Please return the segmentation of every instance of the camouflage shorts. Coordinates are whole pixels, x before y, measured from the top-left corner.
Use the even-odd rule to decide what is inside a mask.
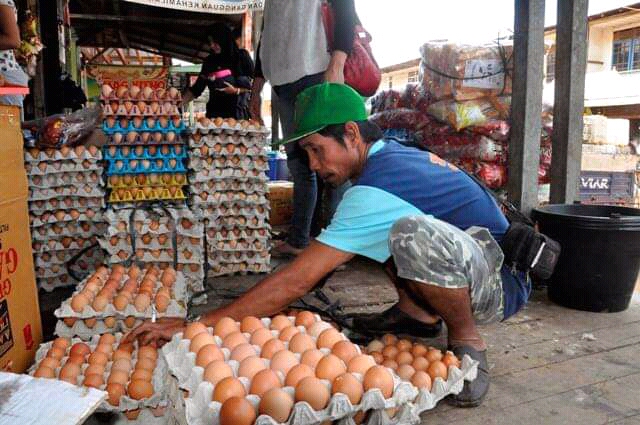
[[[472,227],[463,231],[445,222],[426,215],[405,217],[399,220],[392,227],[389,237],[389,248],[394,260],[399,278],[411,280],[446,288],[469,288],[473,313],[479,324],[503,319],[503,298],[502,281],[500,273],[504,257],[498,244],[486,228]]]

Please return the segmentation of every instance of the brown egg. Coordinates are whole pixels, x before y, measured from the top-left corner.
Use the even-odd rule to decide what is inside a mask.
[[[74,363],[67,363],[60,370],[58,378],[66,381],[76,383],[77,379],[81,372],[80,366]]]
[[[274,419],[278,423],[282,423],[286,422],[290,415],[294,404],[294,399],[285,391],[279,388],[273,388],[265,393],[260,401],[259,408],[259,414],[267,415]]]
[[[97,322],[97,318],[88,318],[83,320],[84,324],[87,328],[92,329],[94,328]]]
[[[217,345],[213,344],[209,344],[202,347],[198,352],[196,358],[196,365],[204,368],[210,363],[216,360],[224,360],[224,355]]]
[[[109,303],[109,299],[107,296],[103,295],[97,295],[92,304],[92,308],[98,312],[100,312],[104,311],[106,307]]]
[[[332,353],[338,357],[346,364],[354,357],[358,355],[359,353],[355,345],[349,341],[344,340],[338,342],[334,345],[332,349]]]
[[[399,366],[397,362],[394,360],[390,359],[386,359],[380,364],[383,366],[391,369],[395,371],[398,367]]]
[[[303,352],[301,358],[301,363],[310,366],[314,371],[320,359],[324,358],[324,353],[314,348]]]
[[[233,371],[229,365],[222,360],[217,360],[208,364],[205,368],[203,375],[203,379],[215,385],[220,381],[225,378],[229,377],[233,377]]]
[[[135,316],[127,316],[124,320],[123,322],[126,327],[129,328],[133,328],[135,324],[137,319],[136,320]]]
[[[215,338],[208,333],[200,333],[191,339],[190,347],[190,351],[196,353],[203,347],[210,344],[215,344]]]
[[[63,321],[65,325],[69,327],[73,327],[77,320],[77,318],[64,318]]]
[[[149,295],[141,293],[135,297],[134,301],[134,305],[137,311],[140,312],[144,312],[150,305],[151,300],[150,299]]]
[[[131,421],[135,421],[139,416],[141,412],[141,409],[136,409],[132,410],[128,410],[124,412],[125,417],[129,420]]]
[[[426,371],[431,378],[432,382],[434,382],[436,378],[440,377],[441,378],[446,381],[447,380],[448,372],[447,366],[440,360],[437,360],[430,363]]]
[[[127,384],[129,380],[129,373],[121,370],[112,370],[109,375],[108,380],[107,378],[107,383],[115,383],[123,385]]]
[[[125,295],[121,293],[114,298],[113,303],[114,306],[117,311],[124,311],[129,304],[130,302],[130,298]]]
[[[147,358],[151,359],[155,361],[158,359],[158,352],[156,348],[152,346],[140,346],[138,350],[137,356],[139,359],[142,358]]]
[[[442,360],[443,355],[441,351],[437,349],[433,348],[428,351],[424,357],[431,363]]]
[[[347,368],[343,361],[335,355],[331,354],[327,354],[326,356],[321,359],[318,363],[316,367],[315,373],[318,378],[322,379],[326,379],[332,382],[335,378],[343,373],[347,372]]]
[[[385,358],[385,359],[389,359],[394,360],[396,356],[397,356],[399,352],[398,348],[394,345],[388,345],[383,349],[382,354]]]
[[[398,339],[395,335],[389,334],[385,334],[381,339],[381,340],[385,346],[391,345],[395,345],[397,343]]]
[[[415,343],[411,349],[411,353],[414,357],[424,356],[428,351],[427,347],[424,345],[419,343]]]
[[[238,376],[245,377],[250,380],[254,377],[256,373],[267,368],[264,359],[258,357],[254,355],[246,358],[241,361],[240,362],[238,370]]]
[[[300,311],[296,316],[295,322],[295,326],[303,326],[308,329],[308,328],[316,322],[316,318],[314,314],[312,312],[306,311]]]
[[[300,363],[296,365],[287,373],[285,381],[285,385],[288,386],[295,387],[300,380],[306,377],[315,377],[314,371],[309,365]]]
[[[386,367],[377,365],[370,368],[365,374],[363,380],[364,391],[376,388],[380,389],[385,399],[390,398],[393,392],[394,387],[393,376]]]
[[[108,358],[112,358],[111,357],[113,350],[113,346],[109,344],[99,343],[96,347],[94,351],[106,354]]]
[[[72,297],[71,302],[70,304],[72,309],[77,313],[81,313],[84,309],[89,303],[90,301],[88,297],[83,293],[78,293]]]
[[[223,346],[231,350],[232,350],[239,345],[243,344],[248,343],[247,339],[239,330],[231,333],[226,336],[223,340]]]
[[[59,359],[52,357],[46,357],[44,358],[43,358],[39,365],[39,367],[45,367],[53,369],[56,369],[60,364],[60,359]]]
[[[411,350],[413,346],[412,342],[406,339],[400,339],[396,344],[396,346],[400,352],[407,351],[407,352],[411,351]]]
[[[378,352],[382,352],[385,346],[380,340],[372,340],[367,346],[367,353]]]
[[[352,374],[348,373],[343,373],[335,378],[332,384],[332,394],[341,393],[346,395],[349,399],[352,405],[358,404],[361,400],[364,391],[362,385],[359,380],[355,378]]]
[[[251,344],[261,347],[269,340],[273,339],[273,336],[270,330],[265,328],[261,328],[254,331],[251,336],[250,341]]]
[[[137,359],[135,366],[136,369],[144,369],[153,372],[156,366],[156,361],[152,359],[144,357]]]
[[[275,371],[271,369],[265,369],[256,373],[253,378],[251,384],[249,394],[255,394],[261,397],[265,393],[269,390],[273,388],[281,388],[281,383],[279,378]]]
[[[263,345],[261,350],[260,357],[268,359],[271,359],[276,352],[286,349],[284,345],[280,340],[276,338],[272,338],[272,339],[268,341]]]
[[[432,381],[430,375],[424,371],[416,371],[411,378],[411,383],[419,389],[424,389],[430,391],[432,385]]]
[[[417,371],[426,371],[429,365],[429,362],[423,357],[415,357],[413,362],[411,364],[413,368]]]
[[[89,356],[88,361],[89,365],[98,365],[103,366],[107,364],[109,360],[109,356],[103,352],[95,351]]]
[[[454,353],[450,351],[447,351],[444,356],[443,355],[442,361],[448,368],[454,366],[460,369],[461,365],[461,364],[460,360],[456,357]]]
[[[253,405],[242,396],[238,396],[236,397],[230,397],[222,404],[219,416],[220,420],[220,425],[252,425],[256,418],[256,413]]]
[[[119,370],[127,373],[127,374],[131,371],[132,367],[132,363],[130,359],[128,358],[119,358],[114,360],[111,367],[111,372]]]
[[[62,349],[66,351],[70,344],[70,339],[66,338],[59,337],[54,340],[52,346],[55,347]]]
[[[279,339],[284,342],[286,342],[290,341],[292,337],[296,334],[300,332],[299,329],[293,326],[290,326],[285,328],[280,331],[279,335]]]
[[[183,334],[183,339],[193,339],[196,335],[200,333],[207,332],[207,328],[206,327],[202,322],[199,322],[195,321],[197,322],[192,322],[187,325]]]
[[[289,320],[287,316],[281,315],[274,316],[271,321],[270,328],[270,329],[280,331],[287,327],[293,326],[293,323]]]
[[[316,348],[316,343],[310,335],[303,333],[296,333],[289,341],[289,350],[298,353],[303,353],[308,350]]]
[[[282,372],[285,377],[293,367],[299,363],[294,353],[288,350],[284,349],[277,352],[272,356],[270,364],[270,368],[274,370]]]
[[[398,366],[398,368],[396,372],[400,378],[406,381],[409,381],[416,371],[411,365],[407,364],[403,364]]]
[[[304,401],[310,404],[314,410],[323,410],[327,405],[330,398],[330,393],[326,386],[317,378],[313,377],[306,377],[299,382],[295,388],[295,402]]]
[[[94,374],[101,375],[103,375],[105,370],[105,366],[104,365],[94,364],[89,364],[83,373],[86,376]]]
[[[131,375],[130,380],[132,381],[137,380],[141,380],[151,382],[153,378],[153,373],[151,370],[143,369],[135,369]]]
[[[232,397],[240,397],[244,398],[246,395],[246,390],[241,381],[234,377],[230,376],[231,377],[226,377],[220,380],[215,386],[212,397],[212,401],[217,401],[223,403],[227,400]]]
[[[115,383],[111,383],[107,385],[106,390],[108,394],[107,402],[113,406],[119,406],[120,402],[120,398],[126,394],[126,390],[124,385]]]
[[[60,360],[65,356],[65,349],[64,349],[57,347],[53,346],[48,350],[47,355],[47,357],[50,357],[55,359]]]
[[[255,349],[252,345],[248,343],[244,343],[237,346],[231,351],[230,355],[230,359],[240,362],[246,358],[258,355]]]
[[[101,389],[101,388],[104,384],[104,379],[102,374],[94,374],[86,375],[85,373],[85,377],[82,385],[86,387],[92,387],[97,389]]]
[[[394,360],[399,364],[397,365],[410,365],[413,361],[414,359],[410,352],[406,351],[400,351],[396,356]]]
[[[51,379],[55,378],[55,370],[47,367],[41,366],[36,369],[36,370],[34,374],[34,377],[39,378],[47,378]]]
[[[344,336],[338,331],[334,328],[330,328],[321,332],[317,340],[317,348],[326,348],[331,349],[338,341],[344,340]]]
[[[161,313],[166,312],[170,303],[170,298],[161,294],[159,294],[155,299],[155,306],[157,311]]]
[[[154,389],[152,384],[149,381],[136,379],[130,382],[127,388],[127,392],[130,397],[135,400],[139,400],[151,397],[154,393]]]
[[[228,335],[239,330],[239,327],[235,321],[232,318],[226,317],[221,318],[216,324],[214,328],[214,335],[216,335],[223,339]]]
[[[347,371],[351,373],[358,373],[364,375],[371,367],[376,366],[376,362],[372,356],[364,354],[359,355],[355,356],[350,360],[348,364]]]

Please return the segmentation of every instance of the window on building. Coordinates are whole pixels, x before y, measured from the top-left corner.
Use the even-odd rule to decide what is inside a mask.
[[[627,71],[640,70],[640,27],[636,28],[615,32],[614,37],[612,53],[612,67],[619,71]]]
[[[418,81],[418,71],[410,71],[408,74],[408,83],[417,83]]]
[[[551,82],[555,77],[555,51],[551,51],[547,54],[546,61],[546,80],[547,82]]]

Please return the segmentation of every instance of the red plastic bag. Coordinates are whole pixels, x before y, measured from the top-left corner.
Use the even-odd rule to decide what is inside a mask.
[[[468,129],[475,133],[483,135],[497,141],[508,141],[510,134],[510,126],[508,122],[503,120],[490,120],[479,126],[473,126]]]
[[[368,118],[382,129],[394,128],[398,129],[399,128],[406,129],[415,132],[417,132],[424,128],[429,126],[433,120],[426,114],[415,110],[404,108],[400,108],[398,109],[386,110],[373,115]]]

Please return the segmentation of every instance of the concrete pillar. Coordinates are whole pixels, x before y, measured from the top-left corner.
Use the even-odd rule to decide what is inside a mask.
[[[553,153],[551,167],[551,188],[550,199],[551,203],[572,203],[579,200],[579,177],[581,168],[584,92],[588,44],[588,0],[558,0],[556,39],[555,94],[553,133]]]
[[[509,172],[508,189],[509,198],[526,216],[538,203],[538,175],[543,79],[544,47],[544,22],[545,0],[515,0],[514,41],[513,56],[514,67],[511,118],[511,138],[509,146]]]

